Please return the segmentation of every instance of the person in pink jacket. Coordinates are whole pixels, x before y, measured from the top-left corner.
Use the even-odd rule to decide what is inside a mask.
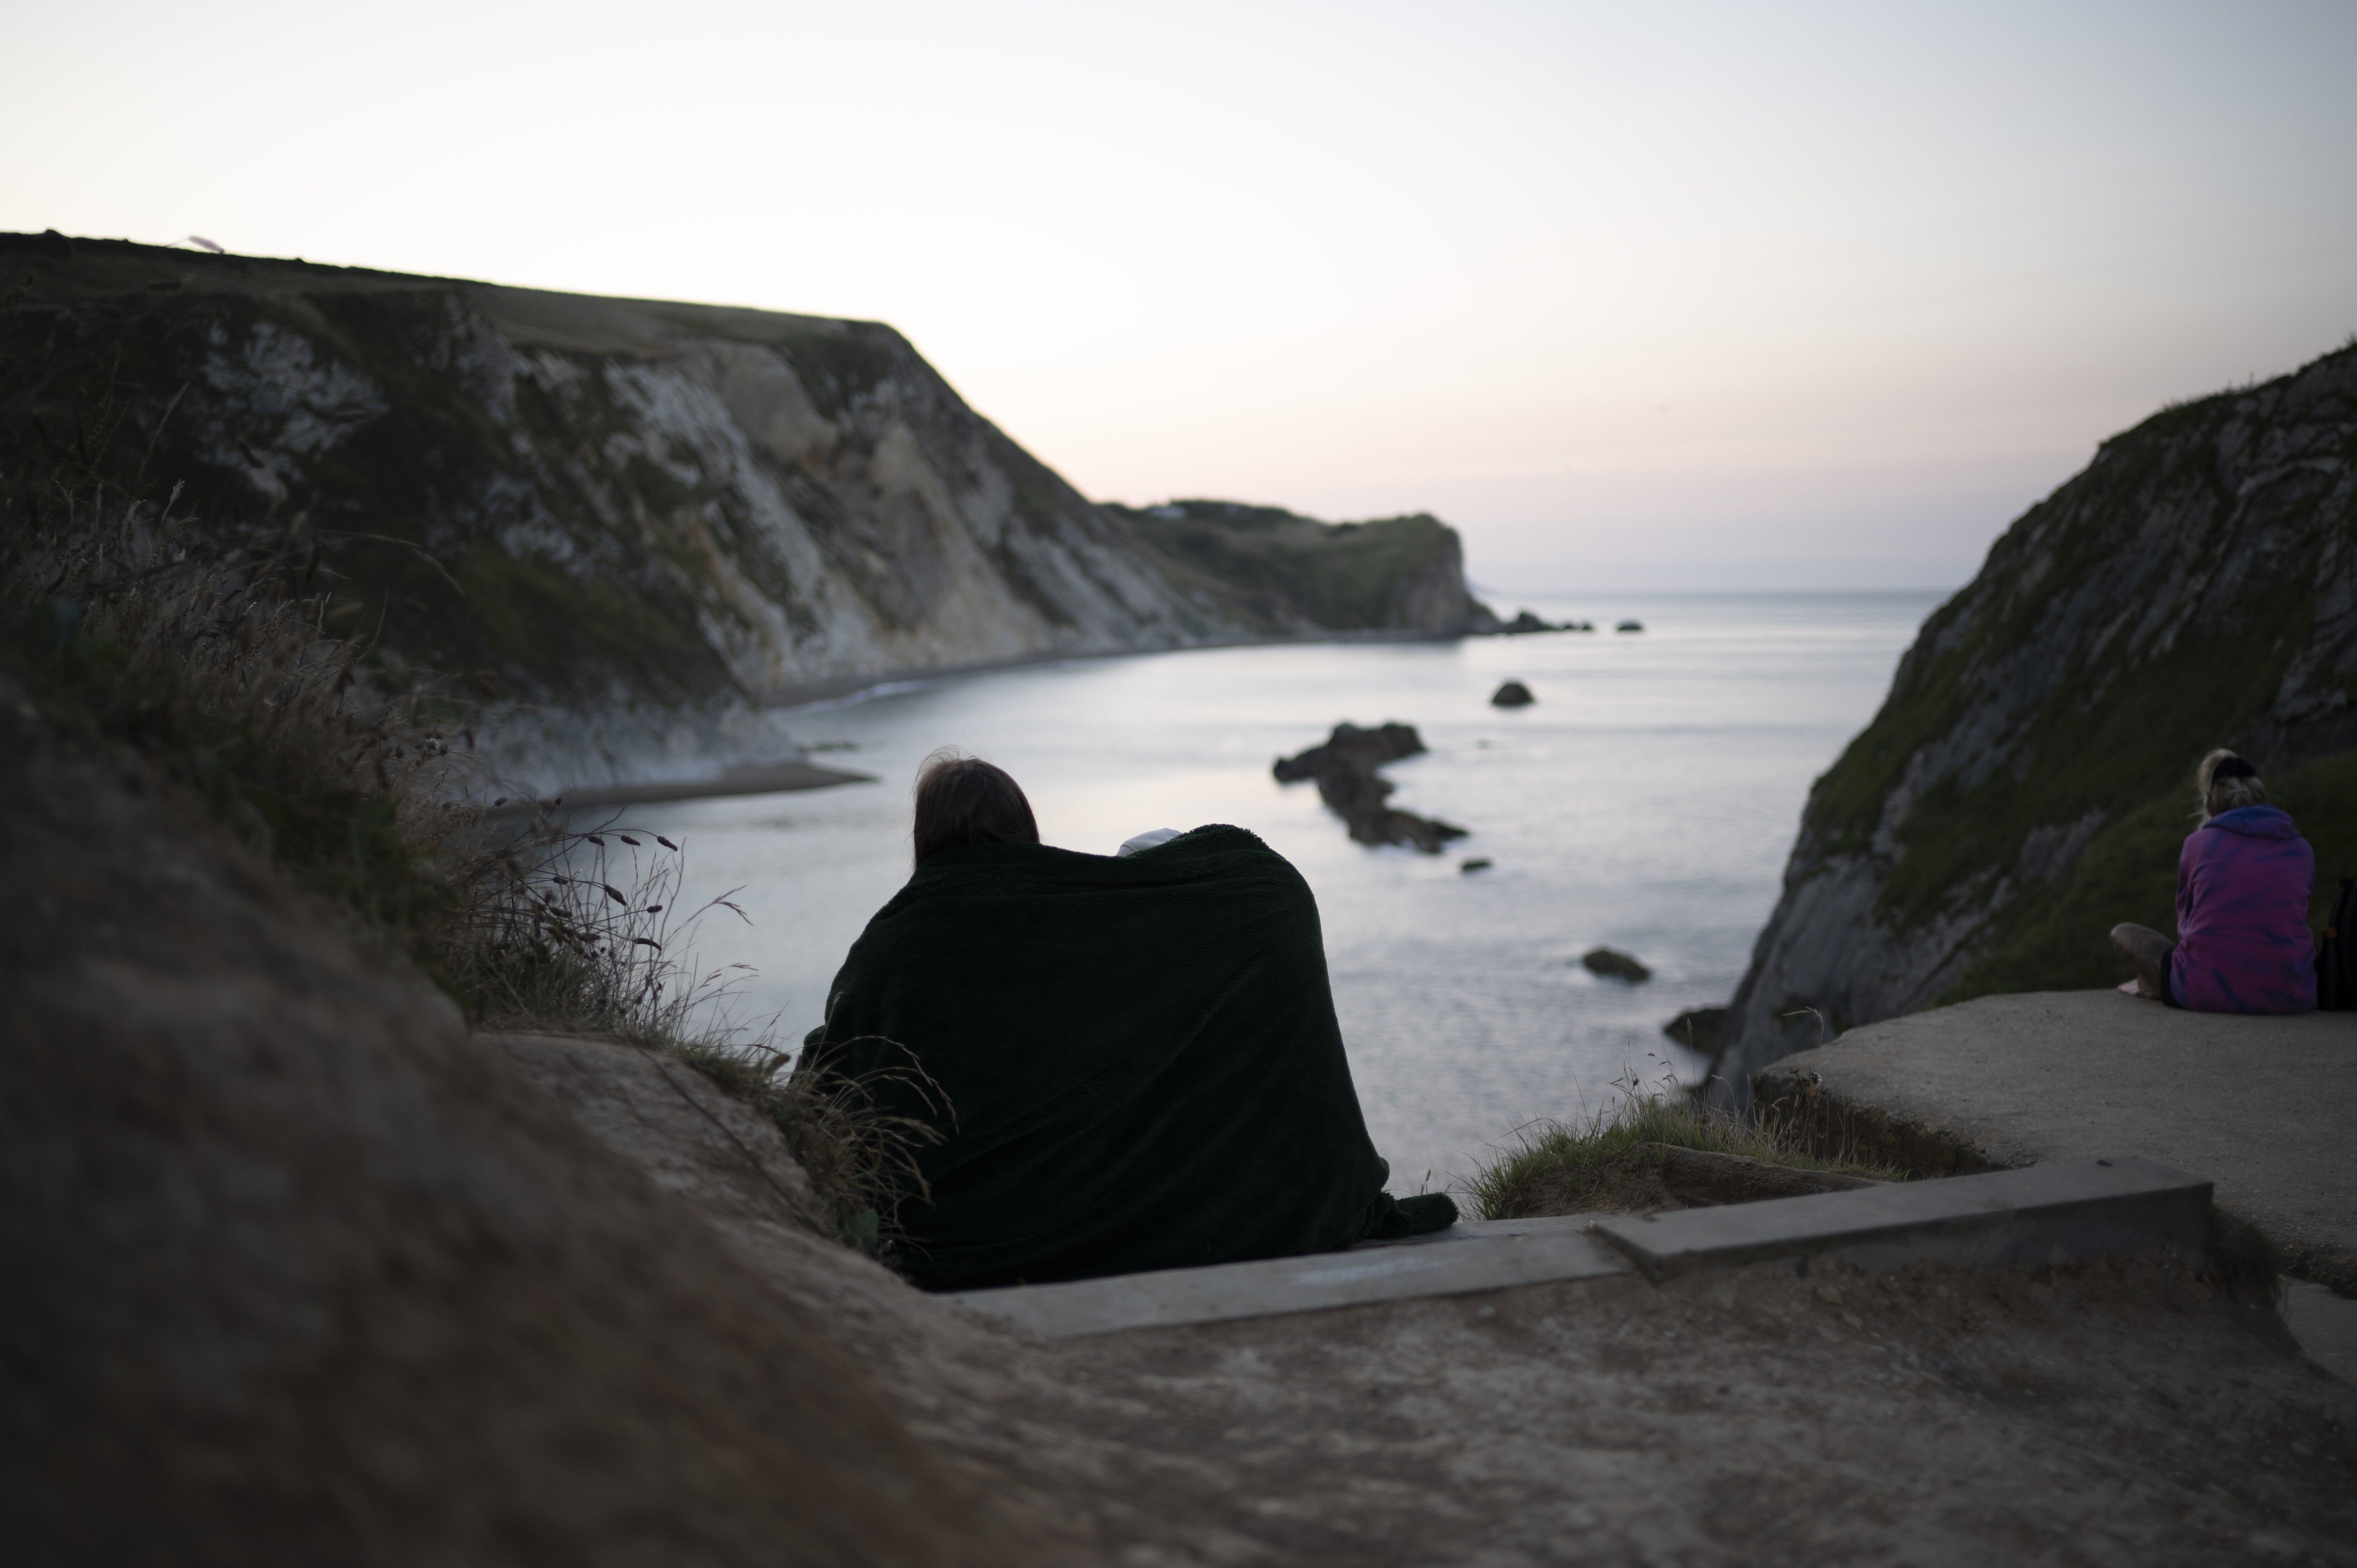
[[[2184,843],[2179,871],[2176,942],[2148,927],[2126,922],[2112,929],[2111,943],[2136,966],[2138,978],[2120,988],[2187,1010],[2282,1015],[2315,1009],[2314,941],[2307,921],[2315,875],[2315,854],[2284,811],[2267,804],[2265,788],[2251,762],[2222,749],[2204,757],[2196,773],[2203,822]]]

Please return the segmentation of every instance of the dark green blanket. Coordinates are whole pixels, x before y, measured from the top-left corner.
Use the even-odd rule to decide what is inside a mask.
[[[1361,1113],[1334,1013],[1314,897],[1296,868],[1247,831],[1211,825],[1123,860],[1015,843],[966,847],[936,854],[870,922],[832,986],[828,1026],[813,1034],[803,1069],[866,1073],[919,1060],[948,1100],[951,1115],[933,1114],[911,1090],[886,1085],[884,1105],[938,1125],[945,1141],[919,1156],[931,1198],[900,1206],[906,1272],[929,1290],[1041,1282],[1333,1250],[1400,1223]]]

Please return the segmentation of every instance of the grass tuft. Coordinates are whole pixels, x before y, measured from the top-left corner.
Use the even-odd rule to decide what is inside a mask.
[[[879,1111],[877,1090],[887,1082],[909,1081],[930,1097],[938,1090],[911,1058],[909,1067],[852,1078],[791,1069],[791,1056],[762,1042],[705,1037],[660,1043],[657,1047],[702,1073],[727,1093],[759,1111],[775,1125],[824,1203],[838,1240],[888,1260],[899,1235],[895,1214],[901,1200],[931,1195],[916,1159],[920,1147],[941,1140],[939,1130],[924,1122]]]
[[[102,468],[122,409],[110,392],[91,404],[49,474],[0,476],[0,652],[61,730],[128,746],[296,885],[381,961],[413,964],[461,1003],[476,1026],[599,1035],[668,1054],[768,1115],[810,1176],[837,1237],[870,1251],[889,1249],[896,1197],[924,1191],[912,1154],[931,1130],[877,1110],[874,1082],[785,1072],[790,1058],[768,1035],[731,1025],[721,1008],[746,966],[700,972],[687,956],[696,924],[714,912],[744,913],[726,895],[681,912],[683,854],[667,840],[608,827],[576,832],[548,815],[499,835],[459,796],[474,765],[463,727],[433,722],[467,712],[393,661],[375,660],[366,599],[348,593],[322,538],[304,523],[199,524],[173,489],[160,500]]]
[[[1758,1159],[1794,1169],[1834,1172],[1879,1181],[1905,1180],[1904,1173],[1841,1157],[1824,1158],[1808,1152],[1798,1138],[1773,1125],[1754,1125],[1703,1105],[1672,1084],[1644,1085],[1631,1079],[1620,1081],[1621,1101],[1580,1122],[1540,1120],[1515,1131],[1514,1143],[1459,1185],[1477,1219],[1509,1219],[1599,1212],[1641,1212],[1675,1204],[1640,1144],[1662,1144]]]

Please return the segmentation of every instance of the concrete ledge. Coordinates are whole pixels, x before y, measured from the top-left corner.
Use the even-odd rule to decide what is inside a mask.
[[[1695,1271],[1789,1258],[1836,1256],[1868,1268],[1888,1268],[1920,1260],[1965,1266],[2031,1265],[2158,1249],[2170,1243],[2199,1254],[2207,1243],[2212,1184],[2142,1158],[2128,1156],[2053,1164],[2023,1169],[1643,1217],[1615,1215],[1597,1220],[1594,1229],[1655,1283]]]
[[[1433,1236],[1430,1244],[1388,1245],[1325,1254],[957,1294],[951,1298],[1050,1338],[1300,1313],[1397,1300],[1484,1292],[1523,1284],[1626,1274],[1631,1264],[1584,1231],[1589,1216],[1504,1223],[1457,1237],[1463,1225]]]
[[[1544,1237],[1584,1233],[1598,1217],[1595,1213],[1489,1221],[1461,1219],[1441,1230],[1391,1240],[1363,1241],[1353,1245],[1351,1251],[1522,1237]]]
[[[1624,1274],[1633,1267],[1656,1283],[1699,1270],[1829,1255],[1877,1269],[1925,1260],[1964,1267],[2034,1265],[2177,1246],[2199,1254],[2208,1242],[2212,1184],[2140,1157],[2068,1162],[2026,1169],[1637,1217],[1620,1214],[1459,1224],[1441,1232],[1334,1253],[957,1294],[949,1297],[1050,1338],[1293,1314]]]
[[[2357,1162],[2348,1158],[2345,1108],[2357,1103],[2357,1012],[2256,1016],[2182,1012],[2106,991],[1992,995],[1853,1029],[1833,1043],[1764,1068],[1753,1079],[1762,1110],[1793,1131],[1923,1175],[2019,1167],[2129,1151],[2212,1178],[2220,1211],[2253,1224],[2278,1248],[2285,1271],[2357,1298]]]

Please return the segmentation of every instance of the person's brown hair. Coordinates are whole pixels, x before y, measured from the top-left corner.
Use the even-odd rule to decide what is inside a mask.
[[[2266,804],[2267,793],[2253,765],[2232,751],[2222,748],[2204,756],[2197,769],[2197,787],[2201,799],[2201,812],[2206,819],[2242,806]]]
[[[1039,842],[1035,817],[1022,789],[1007,773],[986,761],[943,750],[928,758],[916,784],[913,835],[914,863],[920,866],[939,851],[972,844],[1006,842],[1036,843]]]

